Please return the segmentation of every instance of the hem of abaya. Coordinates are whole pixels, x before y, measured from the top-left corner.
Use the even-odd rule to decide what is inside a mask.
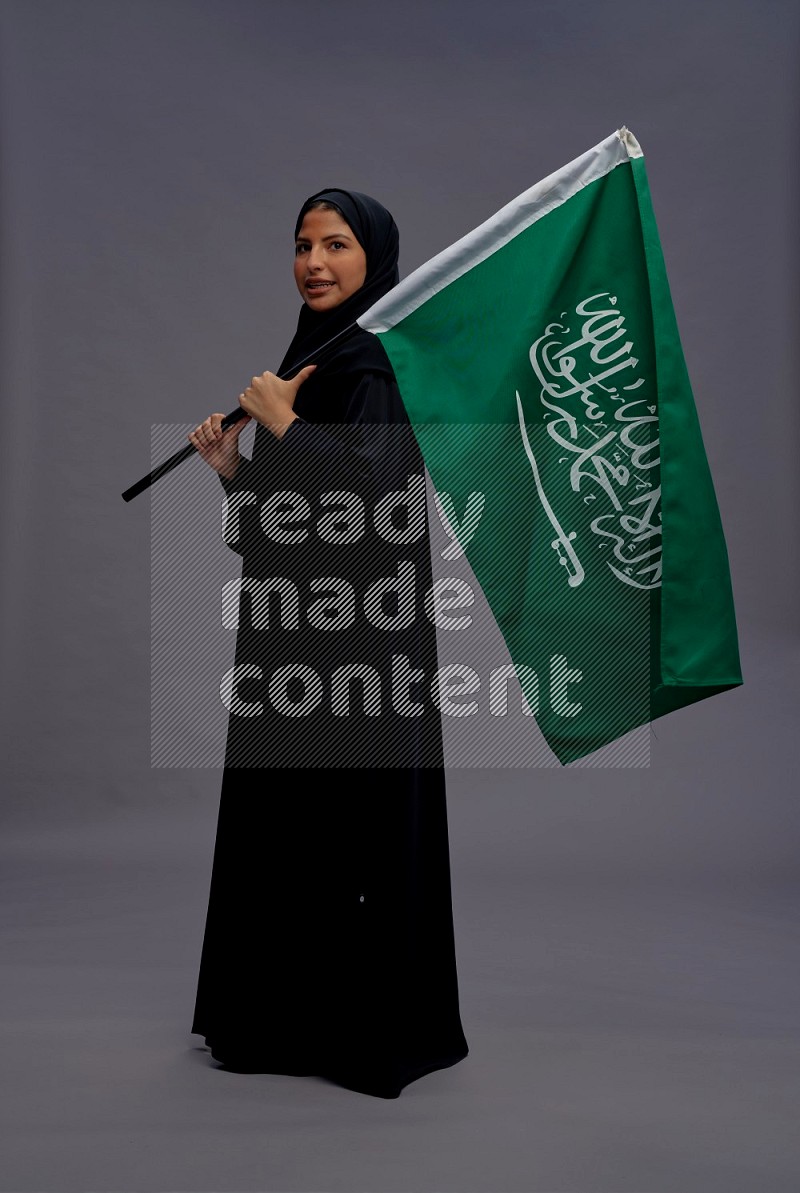
[[[414,1066],[408,1066],[400,1077],[390,1084],[383,1081],[372,1082],[361,1077],[348,1075],[339,1070],[332,1069],[318,1074],[347,1089],[387,1099],[397,1099],[406,1087],[430,1073],[451,1067],[463,1060],[468,1054],[468,1049],[457,1055],[432,1059]]]
[[[202,1034],[212,1056],[226,1071],[251,1074],[262,1073],[296,1076],[314,1076],[322,1078],[349,1090],[385,1099],[397,1099],[405,1087],[429,1073],[454,1066],[469,1054],[468,1046],[456,1054],[429,1059],[404,1067],[401,1073],[391,1079],[375,1074],[350,1072],[334,1064],[315,1063],[310,1057],[302,1060],[297,1058],[281,1060],[274,1052],[269,1058],[259,1059],[251,1053],[238,1053],[227,1045],[212,1042],[212,1038],[193,1030],[193,1034]]]

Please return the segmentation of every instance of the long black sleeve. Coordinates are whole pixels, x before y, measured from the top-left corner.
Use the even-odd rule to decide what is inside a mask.
[[[257,429],[252,460],[243,458],[233,479],[219,478],[227,497],[231,531],[225,540],[231,549],[244,556],[254,552],[261,560],[269,546],[259,522],[259,512],[263,502],[277,493],[296,493],[313,505],[321,493],[357,492],[366,503],[377,499],[378,491],[406,486],[409,466],[420,475],[423,469],[396,382],[385,374],[362,374],[335,421],[321,422],[317,409],[315,418],[298,416],[280,440],[260,425]]]

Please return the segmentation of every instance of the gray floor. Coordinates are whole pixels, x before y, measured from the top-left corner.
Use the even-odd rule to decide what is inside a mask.
[[[3,841],[3,1130],[0,1187],[4,1193],[319,1191],[498,1193],[794,1193],[800,1183],[798,985],[800,921],[796,871],[796,799],[790,792],[796,753],[792,693],[796,647],[765,646],[749,664],[746,688],[659,721],[648,770],[453,771],[449,794],[455,911],[463,1021],[472,1052],[463,1063],[415,1082],[395,1101],[374,1100],[316,1078],[231,1074],[219,1069],[190,1027],[218,803],[219,771],[176,772],[170,798],[142,797],[142,805],[19,814]]]

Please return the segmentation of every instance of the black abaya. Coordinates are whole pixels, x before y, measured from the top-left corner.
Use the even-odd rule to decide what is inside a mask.
[[[225,492],[254,494],[238,511],[238,540],[229,544],[243,555],[242,576],[252,581],[240,598],[236,665],[251,668],[235,687],[250,716],[231,712],[208,908],[192,1032],[203,1035],[214,1058],[235,1071],[320,1075],[359,1092],[394,1099],[408,1083],[433,1070],[453,1065],[469,1053],[459,1015],[440,713],[430,691],[436,667],[436,633],[425,598],[431,586],[430,538],[418,496],[424,468],[387,358],[376,338],[361,331],[300,387],[294,408],[299,417],[280,440],[259,425],[252,461],[243,462]],[[264,504],[280,518],[279,493],[294,515],[264,531]],[[390,577],[415,582],[390,584],[368,613],[365,595]],[[283,587],[259,606],[255,588],[278,578]],[[282,667],[304,668],[303,677],[269,686]],[[348,684],[334,682],[348,667],[358,672]],[[383,500],[385,518],[374,517]]]

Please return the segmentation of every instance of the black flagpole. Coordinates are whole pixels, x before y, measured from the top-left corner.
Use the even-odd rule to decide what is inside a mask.
[[[196,447],[190,441],[153,470],[122,493],[122,498],[127,502],[149,487],[192,455],[197,453]],[[353,322],[292,368],[287,375],[277,375],[283,380],[288,380],[309,363],[318,363],[331,347],[338,344],[356,331],[361,329],[359,323]],[[238,406],[235,410],[226,415],[222,420],[221,428],[223,432],[247,415],[243,407]]]

